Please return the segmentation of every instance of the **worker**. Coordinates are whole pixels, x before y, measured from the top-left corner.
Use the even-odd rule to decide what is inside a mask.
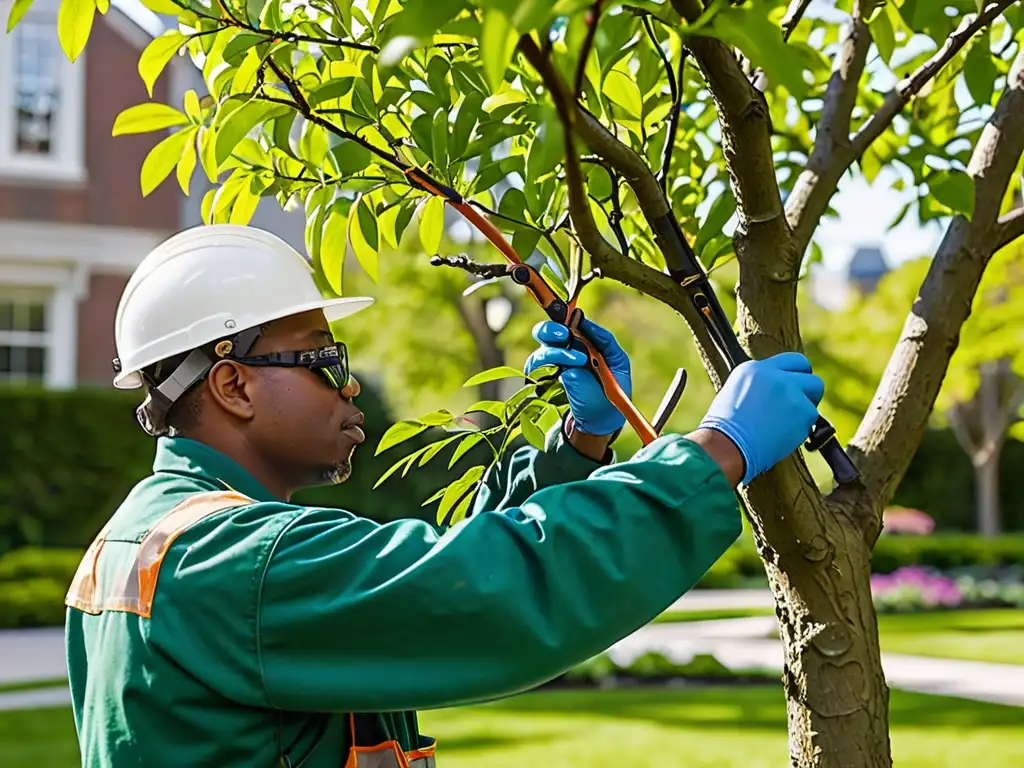
[[[416,711],[511,697],[551,680],[647,624],[693,586],[742,532],[736,490],[798,448],[811,430],[824,387],[801,354],[789,353],[742,365],[730,375],[698,428],[686,435],[665,434],[627,460],[617,461],[609,445],[624,423],[560,325],[544,321],[533,331],[539,345],[525,367],[559,364],[572,415],[551,429],[544,450],[520,447],[484,476],[469,518],[446,530],[412,517],[381,524],[342,509],[301,506],[289,500],[300,487],[345,481],[364,438],[356,378],[330,325],[370,306],[371,298],[321,298],[306,259],[276,236],[253,227],[219,224],[186,229],[161,243],[144,259],[126,285],[115,316],[115,387],[145,391],[137,420],[157,441],[153,472],[131,490],[86,552],[67,595],[67,659],[75,720],[84,768],[179,767],[431,768],[437,741],[419,731]],[[628,394],[631,388],[629,359],[610,333],[589,321],[584,328]]]

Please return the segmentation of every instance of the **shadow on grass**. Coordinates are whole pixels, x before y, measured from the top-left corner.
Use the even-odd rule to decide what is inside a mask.
[[[439,748],[445,754],[462,751],[473,751],[508,748],[521,745],[524,739],[521,734],[517,737],[513,735],[505,736],[493,734],[468,734],[464,736],[445,736]],[[531,746],[557,741],[561,734],[545,735],[531,732],[527,739]]]
[[[673,727],[686,727],[702,729],[751,730],[786,732],[786,707],[781,685],[737,688],[709,688],[639,689],[608,691],[537,691],[527,695],[485,705],[488,709],[511,713],[549,714],[561,717],[588,716],[641,720]],[[1020,728],[1024,713],[1021,708],[955,698],[912,693],[892,690],[890,700],[890,727],[931,728]]]

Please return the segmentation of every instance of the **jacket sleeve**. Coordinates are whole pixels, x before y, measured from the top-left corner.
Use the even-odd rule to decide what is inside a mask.
[[[536,491],[556,484],[584,479],[605,464],[593,460],[577,451],[564,437],[559,423],[546,434],[545,450],[541,451],[528,445],[506,455],[501,462],[492,466],[485,475],[473,503],[471,515],[487,511],[501,511],[520,504]]]
[[[269,706],[288,709],[376,711],[447,707],[508,696],[535,687],[598,653],[650,621],[691,587],[741,533],[737,499],[722,472],[700,447],[680,436],[663,436],[625,462],[596,469],[586,478],[541,488],[517,505],[462,521],[443,537],[422,521],[404,520],[381,525],[336,510],[309,508],[286,526],[267,558],[259,590],[256,633],[260,673]]]

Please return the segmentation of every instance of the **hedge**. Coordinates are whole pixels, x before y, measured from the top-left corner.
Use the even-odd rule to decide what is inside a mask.
[[[59,392],[20,388],[0,388],[0,411],[3,415],[3,438],[0,442],[0,554],[25,546],[85,548],[132,487],[151,472],[156,441],[141,431],[133,416],[139,395],[98,388]],[[425,444],[425,440],[410,440],[406,445],[377,457],[372,454],[379,438],[393,422],[374,388],[365,385],[357,402],[364,412],[367,442],[356,451],[352,477],[344,485],[309,489],[295,496],[297,502],[340,507],[379,521],[412,516],[432,519],[435,507],[420,508],[420,503],[458,475],[447,472],[447,457],[455,448],[439,454],[433,462],[402,477],[397,473],[374,491],[373,486],[384,471],[411,450]],[[482,458],[483,447],[464,456],[451,472],[459,472]]]
[[[927,536],[883,535],[878,539],[872,554],[872,573],[888,574],[908,565],[929,566],[943,571],[964,568],[994,568],[1016,566],[1024,566],[1024,535],[1007,535],[990,539],[971,534],[940,533]],[[758,556],[750,533],[745,531],[743,535],[709,570],[698,584],[699,588],[733,588],[763,586],[767,583],[763,565]]]

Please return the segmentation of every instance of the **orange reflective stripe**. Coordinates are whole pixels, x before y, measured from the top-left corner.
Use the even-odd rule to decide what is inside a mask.
[[[233,491],[212,491],[191,496],[173,508],[155,524],[142,540],[130,569],[119,584],[113,586],[99,583],[97,576],[98,559],[105,541],[106,528],[94,541],[80,564],[65,600],[66,605],[91,614],[97,614],[106,610],[134,613],[145,618],[150,618],[160,567],[170,546],[181,533],[203,519],[223,510],[255,503],[253,499]]]
[[[105,527],[89,546],[77,569],[68,591],[65,601],[65,605],[90,613],[99,613],[93,606],[95,598],[97,579],[96,573],[99,555],[104,545],[107,528]]]

